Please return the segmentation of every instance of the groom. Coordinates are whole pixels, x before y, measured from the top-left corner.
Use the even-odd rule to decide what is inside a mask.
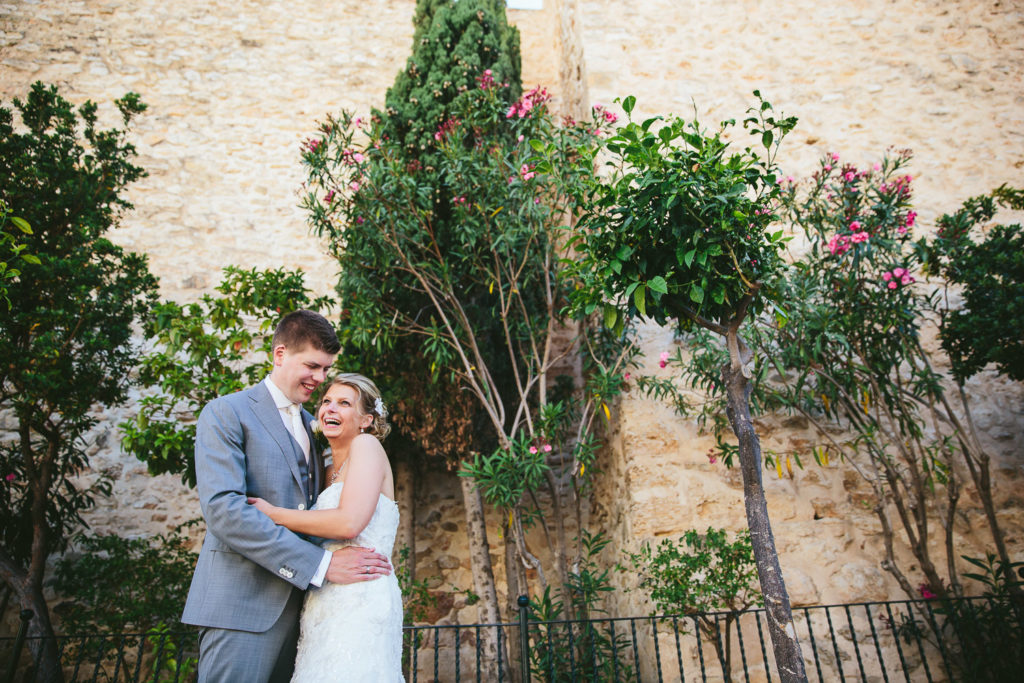
[[[334,327],[318,313],[302,310],[287,314],[277,326],[272,342],[273,368],[269,377],[252,388],[213,400],[201,412],[197,426],[195,452],[198,492],[207,530],[181,621],[200,626],[199,683],[289,681],[293,667],[298,633],[298,617],[305,589],[323,582],[350,583],[378,578],[391,572],[386,557],[368,549],[349,547],[332,553],[275,523],[245,501],[250,496],[264,498],[276,505],[304,509],[313,505],[324,480],[323,466],[310,431],[311,416],[301,408],[323,381],[340,348]]]

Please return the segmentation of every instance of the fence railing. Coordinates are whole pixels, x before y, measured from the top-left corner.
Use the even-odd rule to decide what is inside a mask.
[[[521,681],[737,681],[762,683],[779,680],[764,610],[540,622],[530,620],[525,604],[516,623],[408,626],[404,630],[404,663],[408,682]],[[1024,672],[1020,646],[1024,639],[1024,628],[1019,605],[990,599],[964,599],[955,601],[893,601],[793,608],[794,622],[803,652],[808,680],[823,682],[854,680],[913,683],[970,680],[1017,680]],[[56,645],[65,681],[194,681],[197,640],[195,630],[140,634],[96,634],[57,636]],[[0,638],[0,658],[5,662],[3,683],[36,680],[37,663],[31,654],[40,650],[22,631],[17,638]],[[497,658],[484,654],[483,642],[497,640]],[[999,657],[1009,661],[1011,679],[998,672]]]

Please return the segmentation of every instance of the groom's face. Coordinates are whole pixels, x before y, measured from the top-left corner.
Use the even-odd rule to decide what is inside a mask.
[[[274,367],[271,374],[271,378],[275,385],[292,401],[300,404],[308,401],[321,383],[325,381],[327,372],[334,362],[335,354],[331,354],[308,345],[296,350],[280,345],[273,350]]]

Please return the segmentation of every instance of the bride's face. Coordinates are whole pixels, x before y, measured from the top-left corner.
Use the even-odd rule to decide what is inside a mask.
[[[373,416],[360,412],[359,392],[353,387],[342,384],[335,384],[328,389],[321,402],[318,412],[318,420],[324,435],[329,441],[348,440],[359,434],[361,428],[367,428],[372,424]]]

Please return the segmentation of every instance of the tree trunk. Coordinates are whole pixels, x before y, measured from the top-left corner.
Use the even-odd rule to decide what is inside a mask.
[[[501,623],[499,606],[486,531],[483,502],[474,477],[460,477],[466,519],[471,568],[475,590],[480,599],[478,610],[478,621],[487,624]],[[496,628],[483,628],[480,633],[484,680],[498,680],[497,664],[499,659],[497,632]],[[502,647],[501,660],[507,662],[509,657],[504,641]]]
[[[775,658],[781,680],[785,683],[807,680],[801,650],[793,622],[789,598],[782,575],[769,518],[761,476],[762,456],[758,437],[752,423],[749,410],[750,385],[739,364],[723,365],[722,374],[728,397],[727,417],[738,440],[740,468],[742,473],[746,514]]]
[[[528,590],[525,574],[515,538],[516,528],[509,518],[503,521],[503,535],[504,539],[508,621],[513,622],[518,621],[518,595],[527,594]],[[507,659],[509,675],[508,680],[515,681],[520,679],[520,663],[517,657],[515,660]],[[507,629],[505,642],[514,642],[519,629]]]
[[[415,520],[415,473],[413,464],[405,460],[397,460],[395,468],[395,493],[400,515],[399,525],[396,536],[395,548],[407,547],[409,551],[408,556],[408,568],[410,581],[415,581],[415,540],[414,536]]]
[[[32,662],[38,662],[38,667],[32,680],[42,683],[60,683],[64,680],[56,640],[45,599],[42,594],[41,587],[28,585],[23,573],[17,571],[12,565],[6,553],[0,552],[0,564],[5,582],[12,590],[21,609],[31,609],[34,615],[29,623],[27,631],[28,640],[27,644]],[[21,575],[17,576],[13,575],[12,570]]]

